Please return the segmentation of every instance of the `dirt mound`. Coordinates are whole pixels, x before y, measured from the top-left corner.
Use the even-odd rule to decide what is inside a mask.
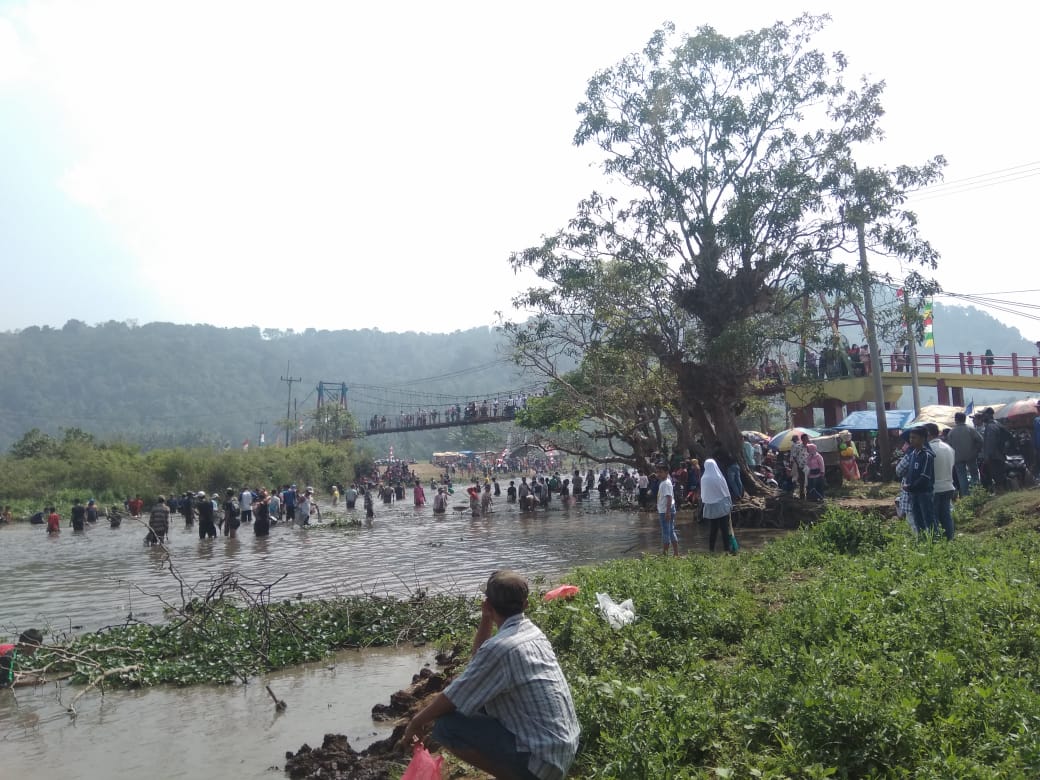
[[[460,664],[457,651],[447,655],[437,655],[436,662],[442,667],[439,672],[426,667],[413,677],[411,685],[392,694],[388,705],[378,704],[372,708],[373,719],[379,721],[400,720],[389,737],[378,741],[361,751],[354,750],[346,736],[338,734],[326,734],[321,747],[313,748],[305,744],[295,753],[287,751],[284,771],[294,780],[388,780],[399,776],[411,757],[411,749],[400,750],[397,745],[405,730],[408,720],[428,703],[429,699],[444,689],[456,673]],[[437,747],[427,739],[427,745],[431,750]]]

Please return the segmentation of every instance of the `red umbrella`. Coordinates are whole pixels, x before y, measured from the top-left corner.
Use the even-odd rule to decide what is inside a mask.
[[[1005,405],[995,413],[994,418],[1000,420],[1010,420],[1018,418],[1025,418],[1032,419],[1038,415],[1037,405],[1040,399],[1034,398],[1028,398],[1012,402]]]

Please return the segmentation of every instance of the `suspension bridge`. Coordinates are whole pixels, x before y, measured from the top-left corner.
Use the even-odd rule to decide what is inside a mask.
[[[474,395],[440,393],[404,385],[388,386],[321,381],[315,390],[318,408],[335,406],[350,410],[357,428],[342,433],[348,438],[512,422],[530,399],[545,393],[545,385],[537,383]],[[822,408],[826,425],[834,425],[847,413],[863,409],[873,400],[873,387],[867,363],[842,370],[821,370],[810,375],[783,367],[772,374],[764,373],[750,393],[761,396],[783,396],[794,417],[793,424],[811,425],[814,409]],[[936,387],[939,404],[963,406],[965,390],[996,390],[1040,395],[1040,356],[994,355],[990,364],[984,355],[958,354],[926,354],[918,356],[918,375],[921,386]],[[910,366],[902,353],[881,355],[883,388],[886,408],[892,408],[911,379]]]
[[[356,428],[343,433],[351,437],[464,427],[514,421],[519,410],[525,409],[529,398],[545,393],[545,384],[530,384],[473,395],[443,393],[414,388],[415,381],[397,385],[351,384],[321,380],[316,387],[317,408],[341,407],[351,412]],[[444,377],[432,377],[418,382],[428,384]]]

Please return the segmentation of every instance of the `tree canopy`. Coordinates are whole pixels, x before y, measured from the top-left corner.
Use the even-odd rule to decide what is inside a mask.
[[[575,145],[599,147],[607,190],[583,198],[568,226],[510,257],[513,268],[534,270],[541,282],[518,297],[515,303],[535,314],[528,322],[507,324],[519,364],[551,378],[558,398],[568,398],[572,411],[586,398],[590,426],[614,425],[613,435],[637,462],[645,463],[648,445],[666,456],[668,441],[646,442],[647,426],[667,418],[679,450],[689,449],[696,430],[709,448],[719,443],[739,458],[737,415],[755,367],[775,345],[802,340],[818,324],[806,304],[816,293],[856,295],[860,280],[836,255],[854,248],[856,219],[868,222],[871,247],[933,267],[938,254],[918,235],[915,216],[902,208],[906,191],[938,178],[945,161],[938,157],[919,167],[860,170],[855,163],[858,148],[881,139],[883,82],[845,83],[846,60],[841,53],[826,55],[810,45],[828,17],[806,16],[729,38],[706,26],[693,35],[678,35],[670,24],[657,31],[641,51],[594,75],[579,106]],[[581,389],[573,380],[591,368],[620,361],[624,369],[596,374],[594,394]],[[610,411],[595,406],[612,385],[617,392]],[[560,369],[569,360],[582,362],[578,373]],[[647,408],[658,409],[660,417],[646,421]],[[648,379],[633,383],[633,372]]]

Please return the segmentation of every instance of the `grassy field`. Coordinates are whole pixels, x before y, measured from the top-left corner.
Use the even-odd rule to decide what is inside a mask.
[[[888,522],[833,508],[822,523],[767,546],[762,551],[733,557],[646,558],[579,569],[570,580],[583,590],[573,602],[540,604],[530,613],[552,639],[573,689],[584,736],[574,776],[624,778],[812,778],[821,777],[1034,778],[1040,776],[1040,539],[1035,530],[1040,492],[1031,491],[980,503],[973,511],[976,534],[962,534],[952,543],[913,538],[900,520]],[[638,622],[613,632],[594,609],[596,591],[634,600]]]

